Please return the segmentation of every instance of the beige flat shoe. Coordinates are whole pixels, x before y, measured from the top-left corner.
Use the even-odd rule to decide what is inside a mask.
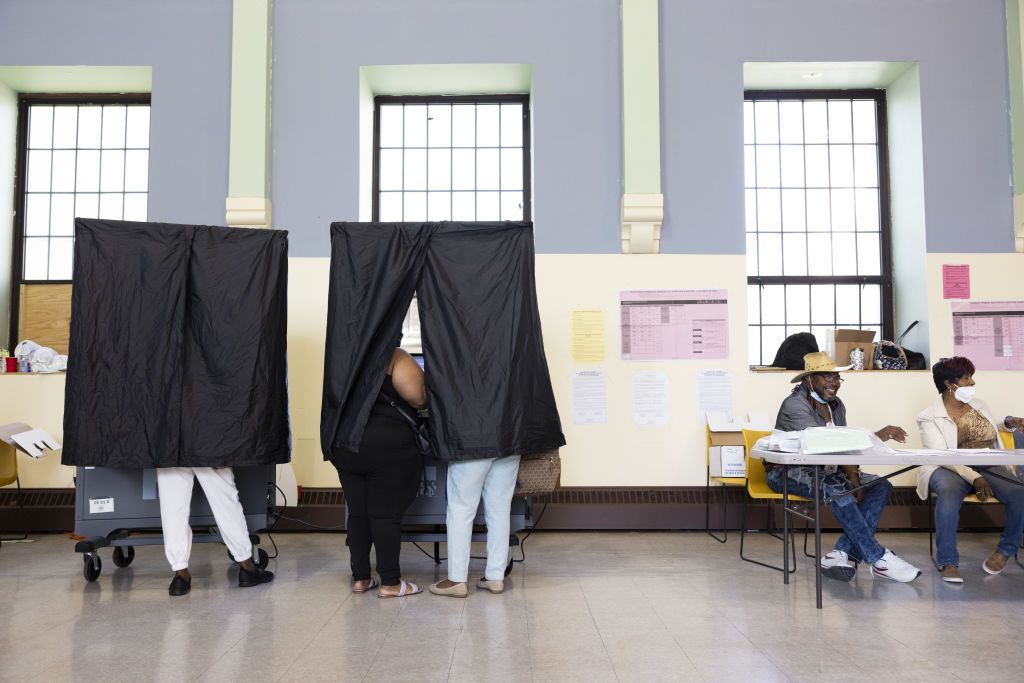
[[[481,590],[490,591],[495,594],[505,592],[505,582],[499,578],[497,581],[489,581],[486,579],[482,578],[476,582],[476,587]]]
[[[438,582],[429,586],[429,591],[434,594],[443,596],[461,598],[466,598],[469,593],[465,582],[455,583],[447,587],[440,587],[441,582]]]

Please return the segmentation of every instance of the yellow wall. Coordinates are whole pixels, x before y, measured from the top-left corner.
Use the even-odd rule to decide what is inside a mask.
[[[696,374],[704,368],[726,368],[733,373],[734,409],[739,413],[757,410],[773,413],[790,388],[788,373],[751,373],[747,370],[745,256],[647,255],[538,255],[537,279],[548,362],[568,444],[563,451],[563,484],[569,486],[669,486],[698,485],[704,482],[703,425],[698,421]],[[728,361],[625,362],[619,359],[618,296],[621,289],[722,288],[729,290],[731,357]],[[327,300],[328,258],[303,258],[290,261],[289,310],[289,382],[294,449],[293,462],[299,484],[314,487],[338,486],[334,469],[321,460],[318,440]],[[1024,299],[1024,254],[959,254],[928,256],[928,302],[931,350],[934,358],[952,353],[950,305],[941,298],[941,265],[970,263],[972,293],[975,299]],[[914,415],[936,397],[929,373],[848,373],[842,392],[853,425],[875,428],[888,424],[902,425],[911,433],[910,446],[918,446]],[[572,425],[570,376],[578,367],[570,357],[571,311],[580,308],[603,308],[606,313],[607,360],[601,365],[609,379],[609,423],[598,426]],[[0,423],[20,421],[44,428],[61,438],[64,376],[0,376]],[[630,406],[632,372],[648,370],[668,374],[670,421],[664,426],[635,426]],[[980,395],[999,414],[1024,414],[1020,388],[1024,373],[981,372],[977,376]],[[21,454],[22,484],[29,487],[70,487],[72,469],[62,467],[54,456],[35,462]],[[910,486],[914,475],[903,475],[895,483]]]

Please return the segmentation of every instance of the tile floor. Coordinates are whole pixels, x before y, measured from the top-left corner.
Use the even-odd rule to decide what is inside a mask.
[[[984,575],[979,565],[997,541],[994,534],[960,534],[964,586],[942,584],[928,562],[926,534],[883,534],[883,542],[926,571],[913,584],[895,584],[862,573],[849,585],[826,580],[824,610],[815,611],[812,566],[805,560],[787,588],[778,573],[738,561],[738,535],[722,546],[701,533],[536,533],[526,544],[527,562],[515,565],[506,594],[472,593],[465,601],[425,594],[397,601],[349,593],[344,537],[336,534],[278,534],[280,558],[270,562],[278,577],[272,585],[243,590],[235,587],[236,573],[220,546],[196,545],[192,557],[193,591],[184,599],[167,596],[169,573],[160,546],[141,547],[131,567],[116,570],[106,549],[100,580],[87,585],[71,540],[59,535],[37,536],[31,544],[4,544],[0,552],[0,680],[337,681],[862,681],[877,678],[903,681],[1018,680],[1024,667],[1024,570],[1013,564],[998,578]],[[402,558],[407,578],[425,585],[438,577],[432,560],[406,544]],[[750,550],[771,561],[778,560],[778,541],[753,535]]]

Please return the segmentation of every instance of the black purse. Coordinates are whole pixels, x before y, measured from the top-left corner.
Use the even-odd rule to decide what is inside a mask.
[[[398,404],[397,400],[389,396],[383,390],[378,394],[382,400],[394,408],[409,425],[413,432],[417,448],[422,456],[432,458],[436,457],[437,450],[428,420],[429,414],[426,408],[417,411],[417,417],[412,417]]]

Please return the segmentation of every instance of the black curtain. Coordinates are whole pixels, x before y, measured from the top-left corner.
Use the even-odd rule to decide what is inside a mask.
[[[523,222],[447,223],[334,223],[331,227],[332,253],[321,431],[321,443],[325,458],[337,449],[358,450],[369,411],[384,378],[389,359],[413,293],[417,294],[422,335],[431,421],[442,459],[458,461],[543,451],[565,445],[545,357],[535,287],[532,224]]]
[[[184,466],[207,467],[261,465],[288,462],[290,454],[286,367],[287,281],[287,233],[283,231],[76,219],[71,328],[65,402],[63,463],[68,465],[137,468]]]

